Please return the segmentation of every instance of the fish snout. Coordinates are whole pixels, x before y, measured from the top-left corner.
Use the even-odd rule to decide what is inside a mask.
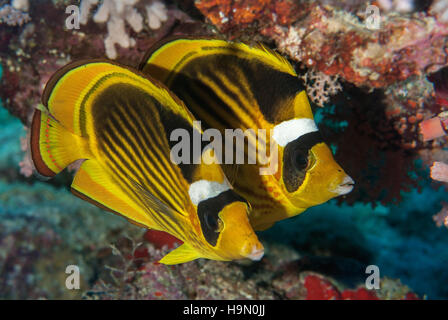
[[[252,245],[252,246],[249,252],[249,253],[242,254],[246,257],[254,261],[258,261],[261,260],[264,255],[264,248],[262,244],[260,243]]]
[[[334,189],[331,191],[339,195],[344,195],[350,193],[353,189],[355,183],[353,179],[350,176],[346,175],[335,189]]]

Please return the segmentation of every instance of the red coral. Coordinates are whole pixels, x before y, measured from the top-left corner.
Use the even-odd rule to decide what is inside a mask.
[[[309,275],[305,277],[305,282],[304,284],[307,290],[306,300],[379,300],[375,293],[364,288],[360,288],[353,290],[344,290],[342,293],[329,281],[314,275]]]
[[[421,300],[416,294],[412,292],[408,292],[406,295],[404,300]]]
[[[347,289],[340,292],[336,286],[329,281],[321,277],[314,275],[309,275],[305,277],[304,285],[307,290],[306,300],[380,300],[375,291],[368,290],[362,287],[359,287],[355,289]],[[395,299],[412,300],[419,300],[419,297],[415,293],[411,292],[407,292],[406,295],[402,296],[395,297]]]
[[[342,296],[336,287],[328,281],[321,278],[317,276],[312,275],[308,275],[305,279],[305,283],[304,284],[307,290],[306,300],[340,300]]]
[[[144,235],[144,239],[149,242],[155,245],[155,247],[160,249],[164,246],[169,246],[167,247],[171,249],[183,243],[182,241],[167,233],[166,232],[150,229]]]
[[[373,291],[370,291],[364,288],[359,288],[355,290],[344,290],[342,293],[342,299],[347,300],[379,300],[379,299]]]
[[[135,259],[140,259],[149,258],[150,255],[149,254],[148,248],[144,247],[145,246],[141,246],[135,249],[133,257]]]
[[[203,0],[195,2],[196,7],[209,19],[211,23],[217,26],[222,31],[226,32],[247,27],[255,22],[266,27],[274,21],[282,25],[288,25],[294,22],[303,12],[303,7],[307,7],[302,4],[301,8],[296,1],[288,0],[250,0],[232,1],[228,0],[206,1]]]

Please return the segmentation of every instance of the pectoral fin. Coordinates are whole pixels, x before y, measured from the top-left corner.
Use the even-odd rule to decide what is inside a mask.
[[[258,223],[254,221],[254,222],[251,223],[254,229],[254,230],[259,231],[264,231],[270,228],[274,225],[274,223],[268,222],[260,222]]]
[[[163,257],[159,262],[160,263],[168,265],[172,265],[177,264],[188,262],[196,259],[201,258],[201,257],[198,252],[193,249],[186,244],[184,242],[184,244],[177,248],[172,251]]]

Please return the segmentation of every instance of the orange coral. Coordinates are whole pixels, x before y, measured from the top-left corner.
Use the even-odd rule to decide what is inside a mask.
[[[448,45],[448,25],[437,22],[436,18],[422,12],[412,16],[404,15],[399,17],[383,15],[380,30],[369,30],[360,17],[343,12],[330,5],[321,5],[317,3],[299,3],[289,0],[278,1],[270,0],[256,1],[252,0],[232,1],[226,0],[200,0],[195,3],[197,7],[220,31],[231,35],[250,27],[253,33],[258,33],[274,40],[280,50],[288,54],[294,59],[329,75],[336,75],[358,86],[367,86],[375,88],[385,87],[395,82],[405,80],[412,76],[419,76],[436,71],[447,64],[447,53],[444,48]]]
[[[239,1],[221,0],[212,1],[208,0],[201,0],[194,3],[196,7],[209,19],[211,23],[217,26],[220,30],[225,31],[235,28],[243,28],[253,23],[257,22],[261,24],[269,24],[271,20],[283,25],[289,25],[296,20],[300,11],[298,3],[291,0],[276,1],[272,0],[243,0]]]

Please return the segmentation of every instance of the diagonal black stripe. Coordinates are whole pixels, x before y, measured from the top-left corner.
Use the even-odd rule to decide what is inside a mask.
[[[155,174],[151,174],[151,170],[148,166],[146,161],[142,161],[143,165],[145,169],[146,173],[145,177],[151,176],[159,185],[164,187],[167,191],[175,187],[169,183],[168,179],[161,181]],[[140,144],[139,146],[135,145],[132,139],[128,139],[123,136],[126,140],[130,148],[136,152],[139,158],[144,159],[143,153],[144,151],[148,159],[153,159],[146,152],[146,150],[142,147],[146,144]],[[127,121],[122,121],[125,127],[133,137],[140,139],[140,135],[134,129]],[[117,109],[115,114],[119,117],[124,120],[125,118],[121,110]],[[113,124],[117,129],[120,125],[113,116],[112,118]],[[180,208],[182,207],[181,203],[177,199],[173,198],[173,200],[178,206]],[[135,159],[131,159],[136,167],[138,164]],[[160,161],[154,163],[160,165]],[[149,179],[145,179],[148,183],[149,183]],[[159,169],[156,167],[152,169]],[[176,191],[172,190],[171,193]]]
[[[216,73],[209,69],[204,69],[206,70],[196,71],[203,74],[198,78],[207,77],[213,81],[220,90],[231,99],[232,99],[239,108],[239,110],[234,110],[229,103],[227,106],[228,109],[233,111],[233,114],[238,120],[243,121],[240,117],[236,115],[236,112],[241,112],[245,114],[250,117],[251,113],[247,108],[248,106],[243,103],[240,98],[239,95],[234,92],[218,77]],[[236,72],[231,73],[227,72],[221,72],[227,78],[229,82],[234,84],[235,86],[239,88],[240,92],[246,96],[249,101],[252,94],[246,90],[246,87],[242,83]],[[247,123],[245,127],[250,127]]]
[[[178,178],[175,174],[174,170],[168,166],[166,159],[161,159],[157,153],[156,148],[163,154],[164,153],[164,149],[159,140],[154,137],[159,137],[163,138],[160,133],[156,131],[156,128],[150,125],[145,126],[142,121],[142,119],[150,119],[147,124],[151,124],[156,120],[153,120],[154,116],[149,113],[148,106],[144,106],[138,105],[139,110],[132,109],[132,108],[128,103],[127,105],[130,112],[126,112],[135,125],[140,128],[143,135],[142,138],[144,141],[144,145],[149,148],[149,149],[154,156],[162,165],[169,176],[170,180],[174,183],[178,182]],[[181,189],[179,183],[177,183],[177,186],[173,187],[173,191]],[[159,110],[153,110],[157,107],[152,104],[153,112],[154,114]],[[141,117],[136,117],[134,113],[135,111],[139,115],[140,110]],[[152,99],[148,99],[144,102],[149,103]]]
[[[140,206],[145,208],[148,210],[147,213],[153,219],[161,226],[165,226],[169,230],[170,227],[172,232],[176,230],[173,226],[173,224],[168,221],[163,215],[151,208],[147,206],[141,195],[135,191],[134,187],[127,181],[126,177],[126,173],[124,173],[113,159],[109,159],[114,163],[114,166],[110,166],[110,168],[116,176],[121,178],[119,183],[123,189],[127,191],[128,194],[135,202],[140,204]],[[121,173],[117,171],[117,167],[121,172]],[[159,214],[151,214],[154,212]]]
[[[114,143],[117,145],[120,150],[124,151],[127,156],[127,160],[118,152],[115,153],[122,163],[132,172],[134,176],[138,178],[138,180],[143,179],[150,185],[154,188],[151,188],[156,192],[158,197],[163,201],[168,204],[172,205],[172,201],[166,198],[166,196],[162,193],[146,178],[142,171],[142,169],[139,165],[133,158],[132,155],[126,147],[122,142],[120,138],[115,134],[115,130],[106,125],[105,129],[109,134]],[[106,142],[110,148],[111,142],[106,136]],[[139,173],[132,169],[131,164],[132,163]],[[157,181],[160,181],[155,177],[153,178]],[[112,123],[113,123],[113,119],[110,119]]]
[[[215,111],[220,109],[226,111],[229,109],[226,104],[221,101],[212,91],[201,82],[195,80],[195,86],[190,82],[185,83],[183,87],[180,92],[180,97],[183,98],[186,96],[190,96],[189,102],[188,106],[190,107],[193,114],[197,119],[204,119],[203,113],[209,114],[210,118],[216,119],[221,124],[221,128],[216,129],[223,130],[226,128],[233,128],[228,120],[220,115]],[[208,104],[212,101],[218,106],[212,107]],[[205,123],[206,128],[210,128],[210,123]],[[203,98],[205,95],[208,99]]]
[[[141,206],[152,210],[153,213],[155,210],[148,207],[140,194],[136,192],[134,186],[127,181],[128,177],[127,172],[123,170],[119,163],[117,163],[115,159],[111,156],[111,154],[107,151],[104,153],[108,156],[108,160],[113,164],[109,166],[110,170],[114,173],[116,177],[118,177],[119,184],[121,184],[123,189],[127,191],[128,195],[137,203]],[[151,215],[151,217],[157,221],[161,225],[172,229],[173,233],[177,229],[173,226],[173,222],[181,229],[182,229],[179,223],[177,222],[175,217],[171,217],[170,216],[171,220],[166,219],[163,214],[157,211],[158,215]],[[161,220],[164,222],[163,224]]]

